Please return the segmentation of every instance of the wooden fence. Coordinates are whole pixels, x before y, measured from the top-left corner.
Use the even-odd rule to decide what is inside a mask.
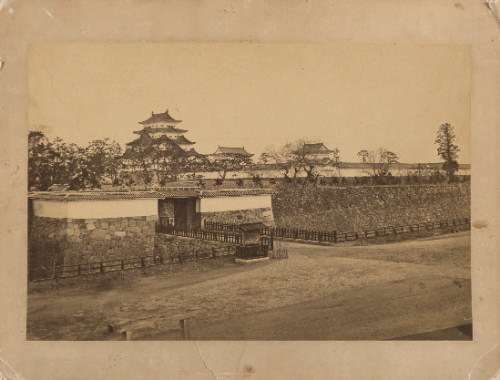
[[[228,243],[237,244],[241,244],[243,240],[243,234],[239,232],[211,229],[185,229],[177,228],[168,224],[164,224],[156,223],[156,232],[186,237],[196,238],[208,240],[214,240],[223,242]]]
[[[407,225],[393,226],[388,226],[369,230],[349,232],[329,231],[324,231],[308,229],[301,229],[278,226],[263,226],[261,230],[261,235],[277,238],[336,243],[361,239],[367,239],[391,235],[396,235],[406,233],[416,233],[424,231],[430,231],[443,228],[452,227],[466,226],[470,228],[470,218],[457,218],[451,220],[426,222]],[[240,226],[221,223],[205,222],[206,228],[220,228],[224,231],[236,231]]]
[[[212,230],[230,232],[234,232],[238,233],[243,231],[242,230],[241,226],[237,224],[225,223],[209,221],[205,221],[204,224],[204,229],[208,230]]]
[[[34,282],[78,277],[83,276],[91,276],[117,272],[124,272],[129,270],[140,269],[165,264],[180,263],[199,260],[210,259],[214,259],[218,257],[231,256],[235,256],[235,247],[229,245],[221,248],[203,249],[183,252],[172,256],[167,260],[161,255],[153,255],[122,259],[101,261],[97,262],[88,262],[79,264],[37,268],[29,269],[29,281]]]

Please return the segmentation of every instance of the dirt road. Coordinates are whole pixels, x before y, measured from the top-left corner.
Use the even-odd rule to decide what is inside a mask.
[[[113,325],[115,331],[124,329],[132,332],[133,339],[179,339],[179,320],[189,318],[191,338],[196,339],[272,339],[276,340],[297,339],[388,339],[425,333],[471,323],[470,268],[470,232],[466,232],[424,239],[383,245],[322,247],[287,243],[290,257],[286,260],[274,260],[245,267],[232,265],[217,270],[187,273],[173,281],[169,276],[155,276],[128,286],[82,294],[69,289],[54,295],[29,295],[28,300],[28,339],[80,340],[120,339],[117,334],[108,332],[107,325]]]

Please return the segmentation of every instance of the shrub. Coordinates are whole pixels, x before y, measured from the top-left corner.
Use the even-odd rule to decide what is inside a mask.
[[[254,174],[252,179],[255,185],[260,186],[262,186],[262,181],[261,177],[257,174]]]

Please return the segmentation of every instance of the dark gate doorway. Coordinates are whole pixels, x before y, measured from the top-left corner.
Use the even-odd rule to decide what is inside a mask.
[[[183,229],[196,229],[200,228],[201,224],[201,217],[200,213],[196,209],[196,198],[175,198],[174,201],[174,224],[176,228]]]

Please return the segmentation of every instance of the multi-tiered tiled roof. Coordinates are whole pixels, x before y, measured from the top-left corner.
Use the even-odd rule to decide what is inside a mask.
[[[153,111],[151,117],[138,123],[144,127],[140,130],[132,132],[141,136],[132,141],[126,143],[127,149],[122,158],[133,159],[137,157],[139,153],[147,153],[155,149],[160,146],[165,150],[176,155],[181,155],[185,154],[189,157],[197,157],[201,155],[192,148],[188,150],[189,147],[195,144],[183,135],[187,130],[179,128],[173,125],[181,122],[181,120],[174,119],[167,110],[165,112],[156,114]]]

